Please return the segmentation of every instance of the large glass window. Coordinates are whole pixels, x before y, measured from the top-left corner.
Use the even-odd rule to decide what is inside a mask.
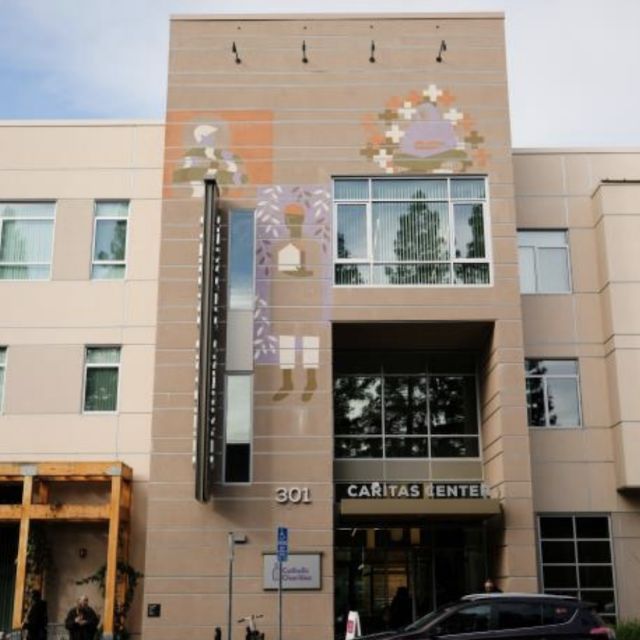
[[[398,372],[401,366],[401,360],[376,367],[362,366],[368,373],[337,371],[334,379],[335,458],[462,458],[479,456],[478,418],[475,375],[471,372],[459,373],[434,371],[423,361],[422,370],[406,373]]]
[[[557,231],[545,230],[528,231],[522,230],[518,232],[520,283],[521,293],[566,293],[571,292],[569,260],[569,253],[566,230]]]
[[[254,216],[253,211],[231,211],[229,218],[228,294],[229,296],[228,305],[230,309],[254,309],[254,249],[255,245]]]
[[[125,277],[126,263],[126,251],[129,201],[97,201],[95,205],[94,247],[93,251],[92,274],[92,279],[121,279]]]
[[[117,411],[120,355],[120,347],[88,347],[86,350],[84,408],[84,412],[113,412]]]
[[[549,593],[574,596],[586,601],[595,603],[600,614],[610,622],[615,622],[616,604],[613,561],[609,517],[600,515],[540,516],[538,520],[539,532],[542,585],[545,593]]]
[[[247,483],[251,481],[251,460],[253,391],[252,386],[253,374],[233,374],[226,376],[225,397],[225,483]]]
[[[335,283],[339,285],[421,285],[484,285],[490,282],[490,267],[486,235],[486,182],[484,178],[428,178],[414,179],[336,179],[334,183],[336,230],[334,241]]]
[[[17,280],[35,280],[46,279],[50,276],[55,205],[53,202],[6,202],[0,202],[0,279]]]
[[[7,350],[6,347],[0,347],[0,414],[3,410],[4,390],[4,386],[6,363],[6,354]]]
[[[228,369],[225,378],[224,440],[224,482],[229,483],[250,483],[252,475],[251,463],[252,457],[253,421],[253,373],[249,371],[241,371]],[[231,210],[228,219],[227,290],[228,296],[227,305],[229,312],[238,312],[233,318],[244,315],[251,320],[254,307],[255,240],[254,213],[248,210]],[[247,335],[239,337],[250,345],[253,338],[252,323],[248,322],[245,327]]]
[[[560,426],[579,426],[581,422],[579,391],[578,365],[576,360],[549,360],[525,359],[527,404],[528,410],[528,425],[537,427]]]

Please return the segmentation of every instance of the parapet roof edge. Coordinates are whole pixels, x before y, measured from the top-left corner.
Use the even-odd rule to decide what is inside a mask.
[[[640,147],[533,147],[521,148],[513,147],[512,154],[517,155],[554,154],[585,154],[604,153],[627,154],[640,154]]]
[[[56,127],[89,126],[160,126],[165,127],[165,119],[72,119],[0,119],[0,127],[36,127],[41,126]]]
[[[243,14],[170,14],[170,21],[208,21],[213,20],[228,21],[289,21],[312,20],[327,20],[331,21],[346,20],[393,20],[416,19],[489,19],[504,20],[505,12],[461,12],[453,13],[449,12],[435,13],[377,13],[373,14],[363,12],[359,13],[330,13],[324,14],[310,13],[254,14],[249,13]]]

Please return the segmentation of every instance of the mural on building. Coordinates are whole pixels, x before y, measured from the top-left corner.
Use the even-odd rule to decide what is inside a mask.
[[[256,299],[254,330],[254,364],[277,364],[282,372],[281,385],[273,397],[273,401],[281,401],[294,391],[296,370],[301,366],[304,372],[303,401],[309,401],[317,387],[317,370],[319,366],[320,338],[317,332],[317,322],[325,319],[331,279],[329,254],[331,209],[329,190],[324,186],[276,186],[260,189],[256,211],[257,238]],[[312,311],[305,313],[304,321],[291,316],[291,307],[304,306]]]
[[[171,196],[171,186],[190,186],[192,198],[202,198],[204,194],[204,177],[215,177],[222,196],[242,195],[242,186],[250,184],[272,184],[272,163],[270,155],[265,156],[264,149],[272,144],[272,113],[267,111],[201,112],[179,111],[171,113],[167,123],[166,166],[169,172],[165,179],[165,185],[170,185],[164,197]]]
[[[218,148],[220,143],[217,139],[221,134],[221,125],[217,124],[199,124],[193,127],[191,132],[192,138],[191,145],[185,151],[181,165],[173,171],[173,183],[187,183],[192,187],[192,197],[204,197],[204,185],[203,181],[205,177],[215,178],[220,188],[230,185],[240,185],[247,182],[247,176],[243,171],[242,160],[230,151]]]
[[[396,174],[405,172],[442,173],[464,172],[474,165],[484,167],[488,158],[486,151],[480,146],[484,141],[470,116],[454,106],[455,98],[448,90],[440,89],[436,84],[431,84],[421,92],[415,91],[404,97],[394,96],[387,102],[385,111],[365,118],[364,126],[369,140],[360,152],[388,174]]]

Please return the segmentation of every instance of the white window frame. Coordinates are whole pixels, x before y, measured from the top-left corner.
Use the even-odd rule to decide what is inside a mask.
[[[253,397],[254,393],[254,371],[247,371],[245,372],[227,372],[225,376],[224,409],[224,425],[222,479],[222,484],[232,486],[245,486],[253,483],[254,425]],[[249,413],[250,419],[248,440],[246,442],[234,441],[229,441],[227,437],[228,429],[227,427],[228,405],[229,396],[228,391],[228,385],[226,381],[230,377],[249,377],[249,393],[251,401]],[[240,482],[226,481],[227,455],[227,444],[247,444],[249,447],[249,469],[248,480]]]
[[[582,402],[581,397],[580,370],[579,359],[575,358],[556,358],[534,357],[525,357],[525,395],[526,393],[526,381],[531,378],[542,379],[545,420],[545,425],[526,425],[531,429],[535,430],[548,429],[574,429],[583,427]],[[553,425],[549,423],[548,385],[547,379],[575,379],[577,392],[578,410],[578,423],[574,425]],[[576,374],[531,374],[527,371],[526,364],[527,360],[554,361],[568,361],[576,363]],[[527,409],[527,423],[529,422],[528,415],[528,406]]]
[[[341,288],[461,288],[465,287],[486,288],[493,286],[493,258],[492,253],[489,184],[486,175],[445,175],[411,176],[398,175],[392,178],[383,176],[337,176],[332,176],[333,223],[332,244],[332,282],[334,287]],[[374,199],[372,185],[373,180],[377,181],[412,180],[431,180],[438,181],[447,180],[447,195],[450,257],[445,260],[411,261],[402,261],[379,263],[374,262],[373,249],[373,204],[379,202],[415,202],[414,198]],[[423,284],[340,284],[335,282],[335,266],[342,264],[358,264],[368,266],[370,275],[375,264],[440,264],[449,263],[451,283]],[[483,204],[483,224],[485,251],[485,259],[455,258],[455,219],[454,204]],[[367,258],[338,258],[338,244],[337,240],[338,226],[338,205],[366,205]],[[455,283],[455,264],[487,264],[489,271],[489,282],[475,284]],[[466,180],[485,180],[485,198],[481,199],[465,198],[451,199],[451,180]],[[335,185],[337,181],[368,181],[368,199],[359,200],[351,199],[347,200],[335,198]],[[442,198],[427,198],[419,202],[444,202]]]
[[[91,280],[99,281],[122,280],[127,279],[128,263],[129,241],[129,223],[131,211],[131,200],[124,198],[122,199],[100,199],[94,201],[94,209],[92,255],[90,274]],[[96,258],[96,253],[97,231],[99,221],[111,221],[126,222],[125,247],[125,252],[123,260],[100,260]],[[98,206],[103,203],[127,203],[127,216],[97,216]],[[94,267],[99,267],[102,266],[124,266],[122,277],[116,278],[107,278],[94,276]]]
[[[542,229],[532,228],[521,228],[517,230],[518,238],[518,253],[520,253],[520,249],[524,248],[533,250],[534,260],[534,271],[535,291],[520,291],[521,295],[563,295],[572,294],[573,290],[570,253],[570,247],[568,233],[568,229],[564,228],[560,229],[554,229],[546,228]],[[567,272],[568,289],[565,291],[546,291],[541,288],[539,274],[539,249],[564,249]],[[554,244],[544,245],[520,242],[524,235],[528,233],[563,233],[565,240],[563,244],[553,245]],[[519,271],[522,267],[520,261],[520,257],[518,254],[519,266]]]
[[[4,345],[0,345],[0,353],[3,353],[4,357],[0,362],[0,370],[3,374],[2,378],[0,382],[0,415],[2,415],[4,410],[4,403],[6,384],[7,363],[8,357],[8,348]]]
[[[49,266],[49,270],[46,277],[36,278],[0,278],[0,282],[28,282],[32,281],[41,282],[51,280],[55,245],[55,231],[57,216],[57,201],[45,199],[43,200],[0,200],[0,207],[13,204],[49,204],[53,205],[53,212],[52,216],[37,216],[14,218],[6,218],[0,214],[0,243],[2,239],[3,227],[4,221],[11,221],[15,220],[28,221],[40,221],[51,222],[51,256],[49,262],[1,262],[0,266],[7,267],[26,267],[30,266],[39,267]]]
[[[571,566],[576,568],[576,589],[556,589],[567,591],[576,591],[579,599],[589,601],[588,594],[591,591],[609,590],[605,588],[581,588],[579,568],[583,566],[610,566],[612,573],[612,587],[615,606],[615,618],[620,618],[617,594],[615,552],[612,533],[612,524],[610,514],[598,512],[593,513],[587,512],[563,513],[538,513],[536,520],[539,579],[541,592],[546,593],[544,582],[544,574],[543,567],[548,566]],[[611,562],[607,563],[591,563],[579,562],[578,555],[578,541],[591,542],[601,542],[605,538],[577,538],[576,518],[589,517],[603,518],[607,520],[609,535],[607,539],[609,543]],[[544,562],[542,550],[542,539],[541,519],[546,518],[555,518],[572,518],[573,534],[572,538],[544,538],[544,541],[572,542],[574,546],[574,555],[575,561],[571,563],[558,563]]]
[[[119,412],[121,377],[120,372],[122,353],[122,346],[117,344],[99,345],[85,345],[82,396],[81,400],[82,406],[82,413],[89,415],[113,415]],[[86,408],[86,397],[87,373],[90,368],[99,368],[103,369],[108,368],[117,369],[116,402],[114,410],[91,410]],[[119,359],[117,363],[89,363],[87,358],[89,350],[98,350],[101,349],[119,349]]]

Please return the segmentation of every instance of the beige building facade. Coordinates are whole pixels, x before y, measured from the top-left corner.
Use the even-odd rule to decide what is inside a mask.
[[[80,474],[84,465],[97,462],[122,463],[133,469],[133,507],[131,513],[129,563],[139,571],[144,570],[147,490],[149,480],[153,381],[155,352],[163,125],[149,122],[5,122],[0,125],[0,271],[0,424],[1,506],[22,502],[22,478],[38,476],[42,463],[67,463]],[[61,623],[79,595],[86,591],[98,614],[104,619],[104,603],[97,584],[76,585],[106,564],[108,524],[103,521],[65,521],[65,508],[75,505],[98,505],[106,500],[104,482],[61,482],[57,476],[47,485],[54,518],[32,521],[30,537],[35,554],[42,558],[39,567],[28,566],[27,584],[41,587],[48,602],[50,623]],[[11,629],[19,521],[0,521],[2,548],[2,629]],[[133,631],[139,629],[139,602],[135,603]],[[10,474],[10,463],[16,463],[21,473],[15,477]]]
[[[111,461],[132,468],[133,487],[128,548],[128,563],[144,574],[127,626],[147,638],[211,638],[215,628],[238,640],[251,613],[268,637],[278,636],[277,528],[288,528],[289,559],[283,566],[283,638],[343,636],[348,611],[358,611],[364,633],[382,630],[475,590],[490,576],[506,591],[565,593],[595,602],[608,621],[640,616],[640,430],[634,382],[640,361],[637,248],[640,228],[639,151],[512,149],[502,14],[440,14],[383,16],[175,17],[172,22],[166,123],[8,123],[0,127],[0,463],[38,463]],[[43,581],[52,620],[60,621],[84,578],[105,562],[110,550],[104,523],[46,523],[54,560]],[[103,490],[87,481],[79,499],[70,489],[56,489],[50,504],[100,503]],[[15,555],[16,522],[0,525],[1,545]],[[20,501],[7,481],[1,504]],[[13,594],[10,565],[0,585]],[[394,602],[399,591],[407,600],[402,615]],[[103,616],[104,606],[96,590],[90,592]]]

